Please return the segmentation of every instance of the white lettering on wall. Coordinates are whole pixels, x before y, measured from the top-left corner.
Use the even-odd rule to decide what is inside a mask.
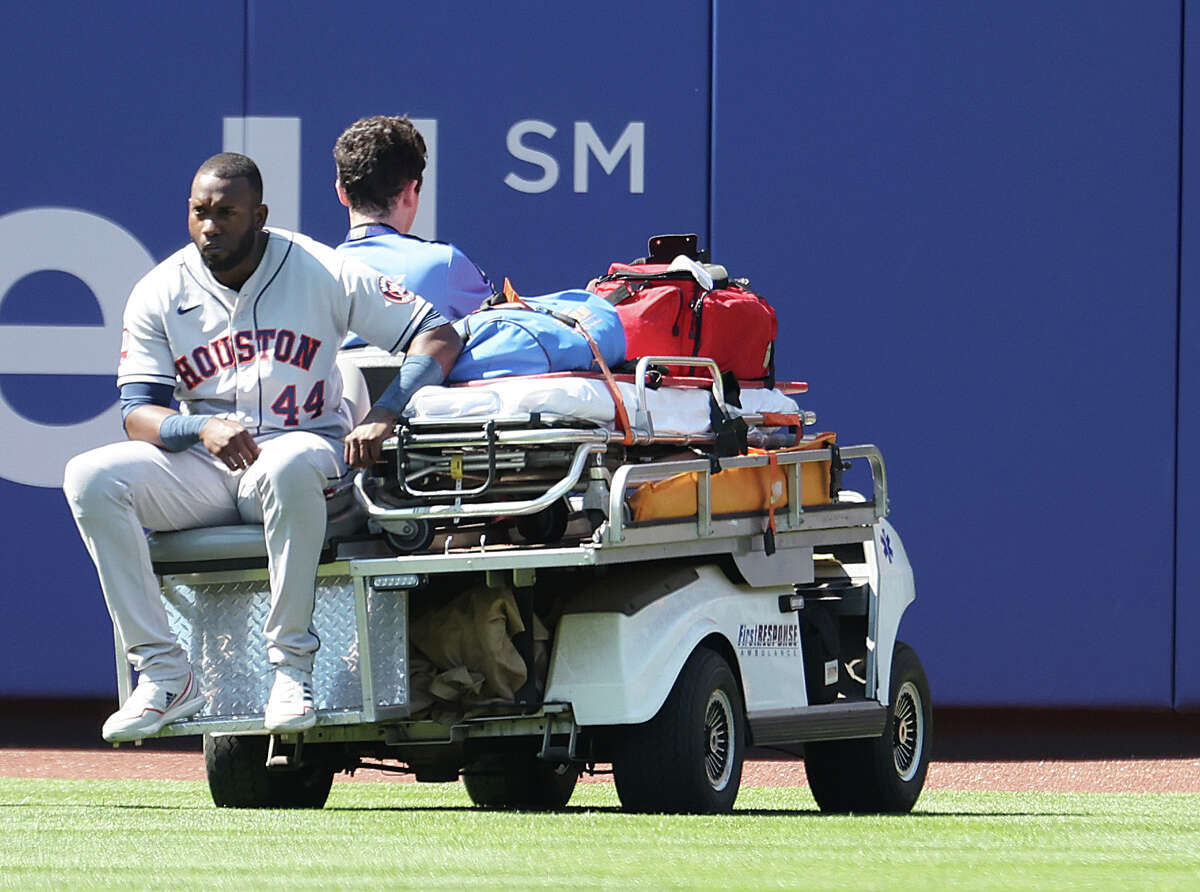
[[[301,119],[297,117],[224,117],[223,122],[223,151],[247,155],[255,161],[263,178],[264,200],[269,210],[268,225],[294,231],[300,231]]]
[[[629,157],[629,193],[636,194],[644,193],[645,171],[645,123],[640,121],[629,122],[611,148],[607,147],[590,122],[577,120],[574,124],[573,173],[573,190],[577,193],[589,192],[589,161],[594,157],[606,175],[612,175],[624,157]],[[508,130],[506,141],[509,156],[542,169],[542,175],[534,180],[512,172],[507,173],[503,182],[514,190],[529,194],[545,193],[557,185],[559,178],[559,163],[553,155],[529,144],[526,137],[533,135],[550,142],[556,134],[557,128],[549,122],[531,119],[515,122]]]
[[[133,284],[154,265],[154,259],[134,235],[104,217],[68,208],[30,208],[0,216],[0,243],[6,247],[0,254],[0,302],[18,280],[37,272],[56,270],[75,276],[90,288],[100,306],[103,326],[50,326],[0,325],[0,374],[114,375],[120,347],[123,307]],[[0,476],[13,482],[42,487],[61,487],[63,466],[72,455],[121,438],[120,408],[116,402],[98,416],[74,424],[52,425],[29,420],[10,407],[0,393],[0,426],[6,447],[0,451]]]
[[[610,152],[604,145],[599,136],[589,122],[575,122],[574,129],[575,142],[574,149],[574,192],[579,193],[588,193],[588,180],[589,154],[594,155],[606,175],[612,175],[623,156],[629,153],[629,193],[634,194],[644,193],[645,141],[644,135],[645,127],[644,122],[629,122]]]
[[[556,128],[547,122],[535,120],[521,120],[511,126],[507,135],[507,147],[510,154],[516,159],[542,168],[544,174],[536,180],[525,179],[512,172],[508,173],[504,179],[505,184],[516,191],[532,194],[545,192],[554,187],[559,179],[559,165],[555,158],[547,153],[530,147],[522,141],[527,134],[535,134],[549,140],[556,134]]]
[[[415,128],[421,133],[426,145],[426,165],[423,175],[417,212],[409,234],[428,240],[437,240],[437,209],[438,181],[437,177],[438,137],[437,119],[410,118]]]

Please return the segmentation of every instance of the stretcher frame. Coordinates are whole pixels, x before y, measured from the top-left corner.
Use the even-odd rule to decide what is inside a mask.
[[[417,421],[409,431],[384,442],[384,452],[396,452],[397,484],[411,499],[452,500],[441,505],[431,501],[401,506],[382,505],[370,494],[367,476],[360,474],[355,481],[356,496],[374,526],[385,531],[405,529],[413,522],[448,522],[537,514],[571,493],[586,490],[584,507],[601,510],[612,521],[615,510],[619,516],[624,495],[614,498],[600,459],[615,444],[626,448],[711,445],[715,435],[711,432],[656,434],[646,392],[651,365],[687,365],[709,369],[711,377],[708,387],[717,406],[726,406],[720,369],[713,360],[701,357],[651,356],[639,358],[634,375],[636,402],[628,430],[565,426],[548,428],[530,427],[533,417],[526,415],[434,422]],[[490,491],[498,480],[499,451],[554,446],[572,451],[563,475],[534,498],[469,501]],[[486,479],[479,487],[448,490],[412,490],[408,484],[407,457],[409,450],[452,449],[465,447],[486,448]],[[634,480],[648,480],[679,473],[680,463],[651,462],[655,471],[637,472]],[[765,426],[770,419],[762,414],[745,413],[740,416],[750,426]],[[798,412],[792,420],[798,437],[807,419],[812,424],[812,413]],[[722,467],[757,466],[723,458]],[[798,465],[789,479],[798,494]],[[621,536],[622,523],[619,518],[615,524],[616,535]],[[798,524],[798,512],[793,510],[788,514]],[[710,515],[700,526],[711,527]]]

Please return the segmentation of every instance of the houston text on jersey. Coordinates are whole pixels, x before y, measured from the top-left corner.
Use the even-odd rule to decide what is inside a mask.
[[[290,329],[271,329],[239,330],[231,337],[227,335],[200,346],[174,360],[175,369],[183,385],[189,390],[216,374],[218,370],[246,364],[271,356],[278,362],[287,363],[308,371],[321,345],[321,340],[302,333],[298,335]]]

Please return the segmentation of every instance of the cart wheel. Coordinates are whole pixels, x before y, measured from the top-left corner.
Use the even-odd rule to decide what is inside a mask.
[[[578,769],[568,763],[542,760],[532,753],[515,753],[484,757],[463,771],[463,781],[471,801],[480,807],[502,809],[555,810],[563,808],[571,798],[578,778]]]
[[[536,514],[519,516],[517,520],[517,530],[526,541],[533,543],[546,544],[560,541],[566,532],[569,516],[569,508],[566,500],[559,500]]]
[[[805,744],[805,769],[812,793],[822,812],[906,813],[911,811],[923,787],[932,746],[932,703],[927,679],[915,652],[904,643],[897,642],[892,664],[888,720],[883,735],[874,739],[817,742]]]
[[[431,545],[434,537],[434,531],[431,524],[427,521],[418,519],[405,519],[394,529],[384,531],[384,537],[390,547],[398,554],[410,554],[425,550]]]
[[[322,808],[328,798],[335,770],[331,763],[319,756],[312,746],[304,764],[294,771],[267,771],[266,764],[269,738],[263,735],[205,736],[203,746],[207,777],[214,804],[219,807],[244,808]]]
[[[618,795],[624,808],[629,811],[713,814],[731,811],[739,790],[745,741],[743,701],[738,684],[727,662],[717,653],[703,646],[691,654],[663,707],[651,721],[624,730],[614,753],[613,768]]]

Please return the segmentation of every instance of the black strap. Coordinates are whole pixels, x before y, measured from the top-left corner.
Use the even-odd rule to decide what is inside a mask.
[[[741,390],[740,383],[735,375],[730,371],[723,371],[721,374],[721,380],[725,404],[739,408],[743,408],[740,397]]]
[[[603,298],[612,305],[615,306],[632,296],[632,293],[624,283],[620,283],[614,290]]]
[[[843,472],[850,468],[850,463],[842,460],[839,446],[835,443],[830,443],[828,447],[831,453],[830,474],[829,497],[836,501],[842,488]]]
[[[635,270],[620,270],[597,278],[596,282],[620,281],[624,280],[639,281],[686,281],[696,284],[695,280],[686,270],[674,270],[652,273]],[[713,290],[728,288],[731,284],[748,289],[749,279],[731,279],[725,267],[720,265],[704,264],[705,268],[713,278],[714,282]]]
[[[748,450],[747,436],[749,427],[741,416],[730,416],[722,407],[718,406],[715,398],[710,394],[709,398],[710,416],[710,424],[715,436],[713,452],[716,457],[722,457],[747,454]]]

